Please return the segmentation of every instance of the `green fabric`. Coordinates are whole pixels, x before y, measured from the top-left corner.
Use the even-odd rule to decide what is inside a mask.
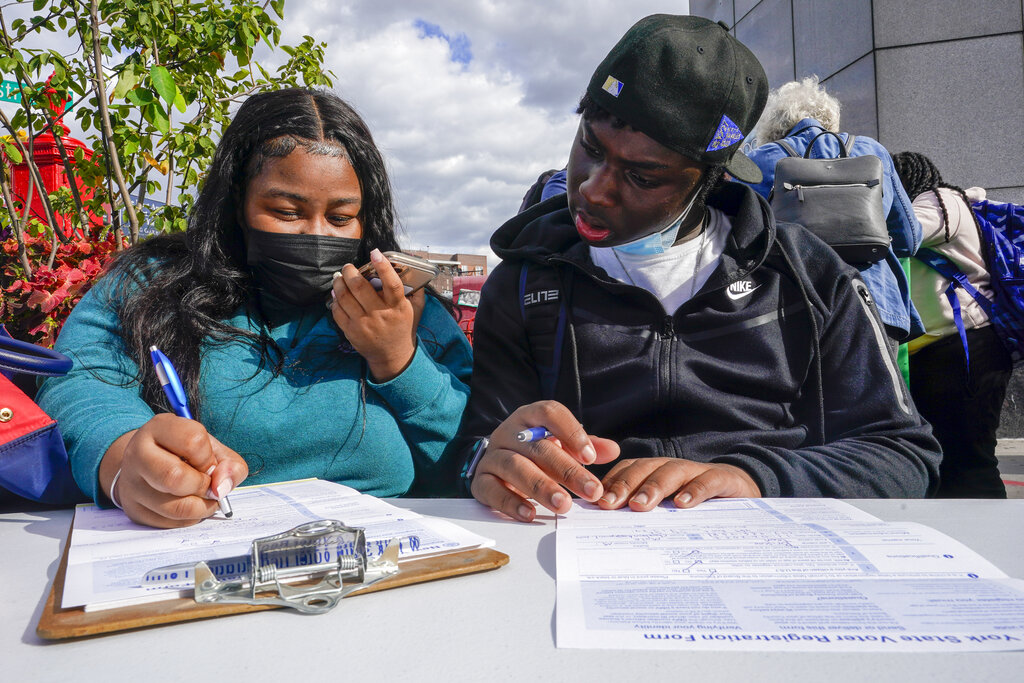
[[[379,385],[365,378],[365,362],[346,342],[321,304],[300,312],[268,331],[286,353],[283,372],[275,376],[270,367],[260,367],[257,352],[243,343],[203,345],[200,386],[201,404],[197,417],[209,432],[245,458],[251,471],[246,485],[310,477],[333,480],[379,497],[405,494],[417,479],[417,494],[446,493],[449,449],[466,403],[472,351],[450,314],[429,296],[418,331],[419,346],[409,367],[395,379]],[[115,332],[118,322],[110,304],[96,287],[74,308],[54,348],[72,357],[76,364],[67,376],[47,379],[41,386],[36,401],[60,424],[78,486],[100,504],[108,503],[104,492],[98,490],[98,467],[103,455],[118,436],[142,426],[155,414],[131,384],[137,370]],[[228,321],[235,326],[256,331],[260,326],[240,311]]]
[[[898,346],[897,363],[899,368],[908,387],[910,386],[909,363],[909,352],[907,343],[903,343]],[[910,257],[900,257],[899,260],[906,276],[908,291],[910,290],[911,271],[910,270]]]

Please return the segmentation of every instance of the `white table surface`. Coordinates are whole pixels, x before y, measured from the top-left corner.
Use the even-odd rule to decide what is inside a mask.
[[[425,514],[446,518],[497,541],[497,548],[511,556],[510,564],[497,570],[345,599],[332,613],[310,616],[283,609],[49,643],[36,637],[35,628],[55,574],[72,515],[70,510],[0,508],[0,540],[3,586],[0,619],[0,681],[187,681],[191,680],[296,682],[333,681],[368,683],[400,681],[648,681],[827,681],[1024,681],[1024,652],[998,653],[916,654],[663,652],[555,649],[555,524],[549,515],[530,525],[509,521],[469,500],[404,500],[391,501]],[[1011,576],[1024,579],[1024,501],[863,500],[851,502],[886,521],[920,521],[964,542]]]

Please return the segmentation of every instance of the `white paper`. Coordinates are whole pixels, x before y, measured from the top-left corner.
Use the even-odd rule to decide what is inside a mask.
[[[336,519],[348,526],[364,528],[369,555],[379,554],[390,539],[415,539],[402,544],[401,560],[473,548],[494,546],[493,540],[481,537],[444,520],[425,517],[339,484],[321,480],[305,480],[272,485],[237,488],[230,494],[234,515],[229,519],[217,515],[196,525],[180,529],[155,529],[132,523],[122,511],[83,505],[76,508],[61,607],[86,606],[87,611],[189,595],[190,590],[142,588],[141,581],[147,571],[160,567],[247,555],[254,539],[286,531],[302,523],[322,519]]]
[[[905,651],[997,650],[1024,649],[1024,582],[1013,580],[968,548],[933,529],[914,523],[884,523],[839,500],[715,500],[688,511],[665,505],[651,512],[603,511],[582,503],[557,521],[557,645],[571,648]]]

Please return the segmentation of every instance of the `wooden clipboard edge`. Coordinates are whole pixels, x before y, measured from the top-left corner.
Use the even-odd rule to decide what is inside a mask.
[[[60,608],[67,567],[71,533],[70,529],[61,560],[36,628],[37,636],[47,640],[60,640],[90,636],[192,620],[210,618],[280,608],[275,605],[199,604],[191,598],[180,598],[98,611],[87,612],[81,607],[66,609]],[[491,548],[478,548],[459,552],[400,562],[400,573],[345,596],[350,597],[428,581],[497,569],[509,562],[509,556]]]

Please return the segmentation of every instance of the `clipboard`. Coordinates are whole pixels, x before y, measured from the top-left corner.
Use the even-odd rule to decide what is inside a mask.
[[[67,567],[72,527],[65,542],[60,563],[36,628],[37,636],[47,640],[59,640],[84,637],[192,620],[224,616],[280,608],[274,605],[200,604],[190,598],[179,598],[98,611],[87,612],[81,607],[65,609],[60,607]],[[434,580],[496,569],[509,563],[509,556],[490,548],[479,548],[401,562],[401,571],[397,574],[374,583],[346,597],[349,597]]]

